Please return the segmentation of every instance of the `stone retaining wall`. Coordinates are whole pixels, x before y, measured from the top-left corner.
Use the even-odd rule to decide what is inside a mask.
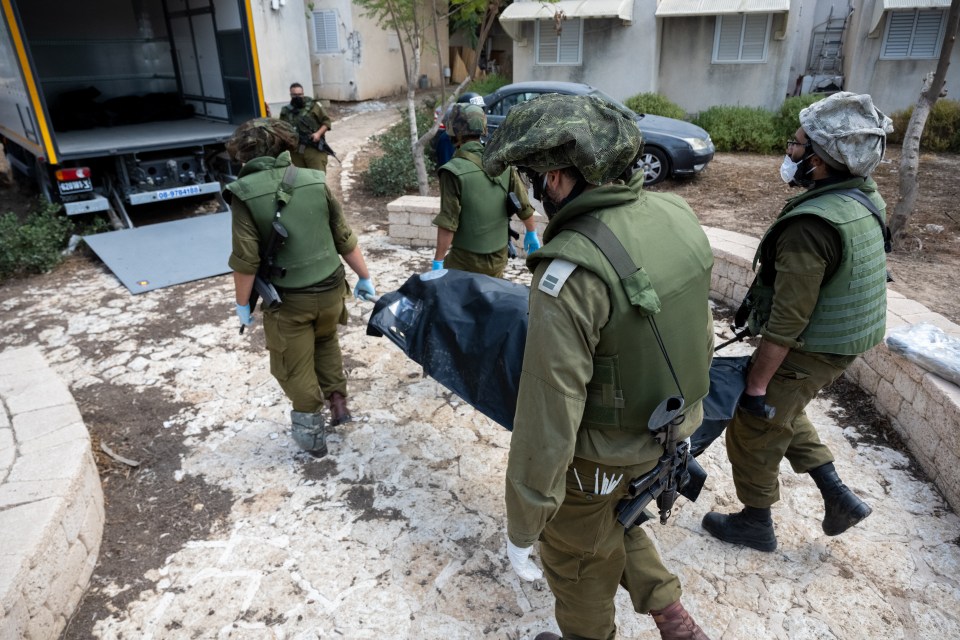
[[[887,416],[925,472],[943,493],[955,511],[960,511],[960,388],[921,368],[881,344],[857,360],[845,375],[874,397],[876,407]],[[752,260],[759,241],[755,238],[723,229],[706,228],[715,257],[711,286],[713,297],[736,310],[753,279]],[[434,247],[436,240],[436,228],[430,223],[439,210],[439,197],[404,196],[388,204],[389,236],[395,243],[413,247]],[[888,331],[901,325],[925,322],[938,326],[949,334],[960,337],[960,328],[942,316],[888,288]],[[545,222],[542,218],[537,227],[541,238]],[[514,219],[515,228],[522,232],[522,225]]]
[[[88,433],[68,388],[47,365],[39,351],[31,347],[0,353],[0,556],[0,639],[49,639],[58,637],[84,594],[97,559],[104,526],[103,496]]]

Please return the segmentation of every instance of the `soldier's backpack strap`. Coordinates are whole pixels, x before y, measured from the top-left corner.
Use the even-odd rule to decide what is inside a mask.
[[[870,211],[880,224],[883,234],[885,254],[892,252],[892,236],[889,228],[879,210],[866,194],[860,190],[855,188],[831,191],[828,193],[847,196],[857,201]]]
[[[289,202],[293,194],[298,168],[291,163],[287,166],[277,190],[276,196],[277,212],[278,216],[280,210]]]
[[[455,154],[471,162],[481,169],[490,181],[500,186],[506,192],[509,194],[509,186],[504,185],[500,177],[493,177],[486,173],[483,168],[482,159],[474,153],[460,149]],[[507,179],[509,182],[509,175]]]

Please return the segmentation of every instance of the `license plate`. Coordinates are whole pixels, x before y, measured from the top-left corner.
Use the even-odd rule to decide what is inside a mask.
[[[89,178],[75,180],[58,182],[58,187],[60,195],[64,195],[87,192],[92,190],[92,184]]]
[[[189,186],[167,189],[155,192],[154,196],[156,200],[167,200],[174,199],[196,195],[200,195],[202,192],[201,187],[197,185],[191,185]]]

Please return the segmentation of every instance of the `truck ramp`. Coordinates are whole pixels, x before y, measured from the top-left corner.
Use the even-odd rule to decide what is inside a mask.
[[[231,251],[231,212],[222,212],[128,229],[85,236],[84,240],[133,295],[230,272],[227,261]]]

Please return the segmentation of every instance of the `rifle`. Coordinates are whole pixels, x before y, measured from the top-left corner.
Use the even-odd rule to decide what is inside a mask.
[[[330,146],[323,135],[318,142],[314,142],[309,134],[302,134],[299,136],[301,149],[308,147],[314,147],[319,151],[325,153],[335,158],[339,164],[342,161],[340,161],[335,151]]]
[[[707,474],[690,453],[690,444],[686,441],[679,441],[678,429],[683,420],[680,412],[685,404],[682,395],[668,397],[655,409],[648,422],[648,428],[658,442],[664,446],[664,453],[651,471],[631,481],[628,488],[629,497],[620,501],[615,510],[618,522],[627,530],[649,518],[644,512],[649,503],[656,500],[661,524],[665,524],[670,516],[678,494],[683,495],[692,501],[697,499],[705,481]]]
[[[522,206],[516,193],[512,192],[508,192],[507,205],[507,214],[508,220],[514,215],[518,213],[522,210]],[[511,239],[519,240],[521,234],[511,228],[508,222],[508,258],[514,258],[518,257],[517,251]]]
[[[254,285],[249,301],[251,312],[255,310],[258,299],[263,298],[262,307],[273,310],[281,304],[281,299],[275,287],[270,281],[271,277],[276,276],[283,278],[287,270],[276,266],[276,256],[288,238],[288,231],[279,221],[279,209],[277,215],[272,223],[271,233],[261,257],[259,268],[254,280]],[[239,333],[243,334],[245,326],[241,325]]]

